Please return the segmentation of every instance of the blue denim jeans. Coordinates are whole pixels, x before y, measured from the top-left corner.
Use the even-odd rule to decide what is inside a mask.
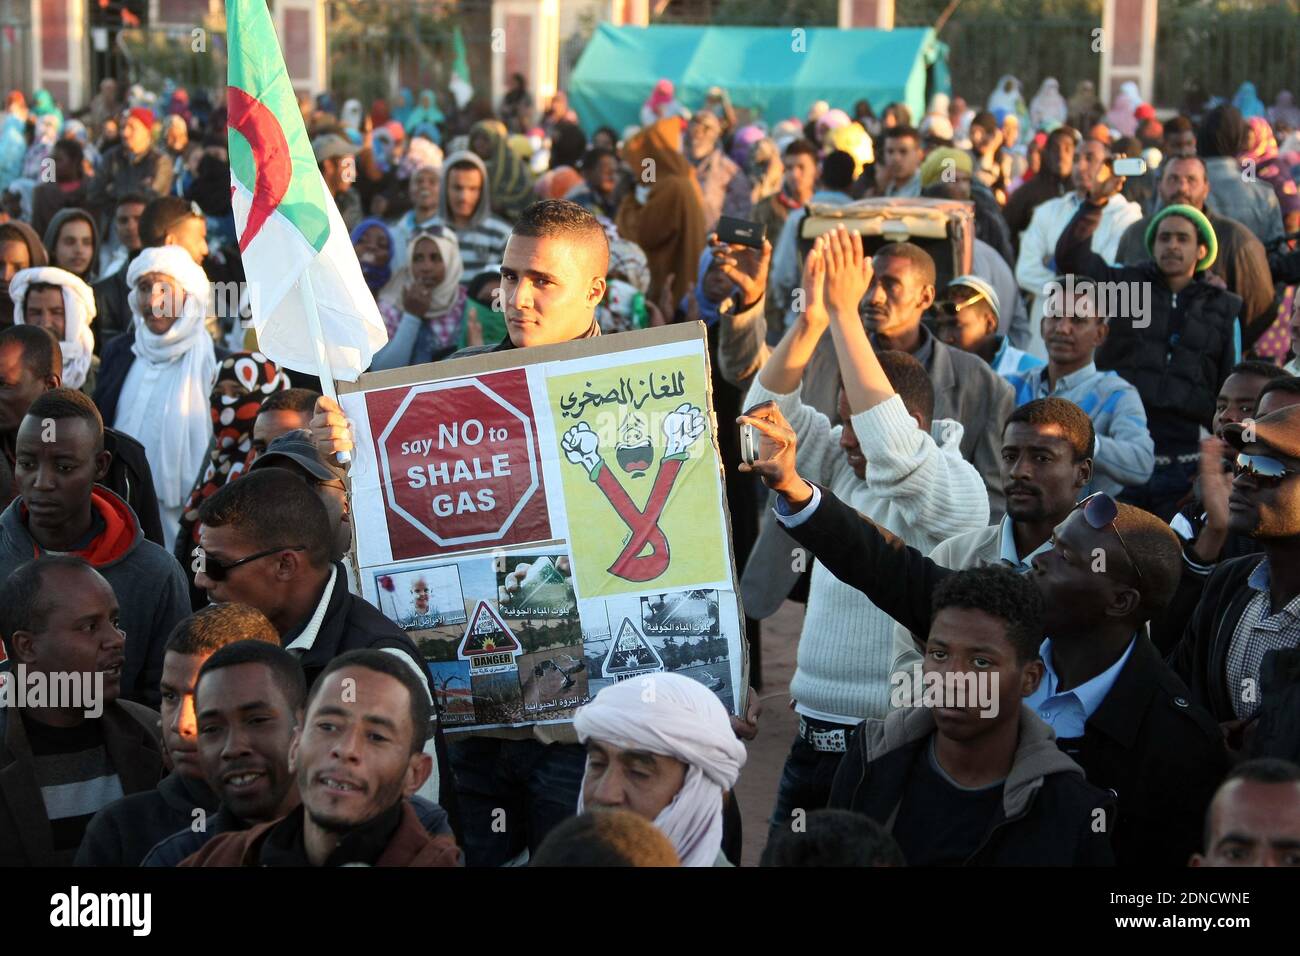
[[[795,809],[801,809],[807,812],[824,808],[828,805],[833,779],[843,757],[844,753],[818,751],[800,737],[796,737],[784,765],[775,806],[769,821],[769,841],[777,829],[791,826]]]
[[[492,867],[504,865],[527,848],[532,854],[553,827],[575,813],[586,760],[585,748],[577,744],[544,744],[536,740],[512,740],[481,737],[448,740],[448,751],[455,778],[463,833],[462,840],[467,866]]]

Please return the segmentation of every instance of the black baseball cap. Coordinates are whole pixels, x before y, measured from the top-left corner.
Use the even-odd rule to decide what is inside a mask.
[[[250,468],[250,472],[263,467],[284,467],[285,460],[299,466],[315,479],[322,481],[343,480],[344,472],[330,464],[320,453],[308,429],[294,429],[274,439],[268,446],[266,451],[256,459]]]

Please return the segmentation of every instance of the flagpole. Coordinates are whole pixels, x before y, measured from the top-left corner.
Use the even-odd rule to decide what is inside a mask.
[[[318,372],[323,394],[337,404],[338,398],[336,387],[329,360],[316,302],[310,279],[310,270],[305,270],[297,283],[300,291],[307,320],[309,333],[314,343],[317,359]],[[336,451],[334,456],[337,464],[347,466],[353,459],[348,451]]]

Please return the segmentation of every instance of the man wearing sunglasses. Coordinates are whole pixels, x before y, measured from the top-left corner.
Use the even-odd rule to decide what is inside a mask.
[[[1054,531],[1051,549],[1036,556],[1028,576],[1044,599],[1043,683],[1025,703],[1055,729],[1058,745],[1083,767],[1090,783],[1118,794],[1118,820],[1111,835],[1119,865],[1178,865],[1198,846],[1203,813],[1226,766],[1223,743],[1211,717],[1189,700],[1190,691],[1161,659],[1144,627],[1172,599],[1183,564],[1177,535],[1156,517],[1099,493],[1081,502]],[[797,473],[795,433],[771,405],[741,418],[763,432],[760,457],[752,467],[777,494],[777,516],[794,538],[845,583],[863,592],[880,608],[923,640],[929,637],[934,589],[954,571],[941,567]]]
[[[1221,721],[1230,747],[1258,757],[1294,753],[1300,738],[1294,715],[1300,696],[1300,685],[1291,677],[1300,665],[1300,405],[1291,404],[1254,419],[1225,426],[1223,438],[1237,453],[1229,505],[1229,531],[1251,536],[1262,545],[1263,555],[1248,555],[1223,562],[1211,574],[1182,639],[1169,660],[1188,684],[1194,699]]]

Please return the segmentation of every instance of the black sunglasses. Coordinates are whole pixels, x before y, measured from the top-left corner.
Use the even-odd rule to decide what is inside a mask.
[[[1126,543],[1116,523],[1118,515],[1118,505],[1112,497],[1103,492],[1096,492],[1077,504],[1075,509],[1082,509],[1086,522],[1095,530],[1103,530],[1109,528],[1114,531],[1126,556],[1136,575],[1139,586],[1143,585],[1143,577],[1140,567]]]
[[[204,556],[202,573],[211,580],[215,582],[225,581],[232,570],[240,566],[265,557],[285,551],[304,551],[306,546],[284,546],[266,550],[229,563],[221,562],[209,556]],[[201,552],[201,548],[196,548],[194,553],[197,557]]]
[[[1233,476],[1248,475],[1258,483],[1262,482],[1271,485],[1276,485],[1289,476],[1300,474],[1277,459],[1266,456],[1248,454],[1243,452],[1239,454],[1233,464]]]

